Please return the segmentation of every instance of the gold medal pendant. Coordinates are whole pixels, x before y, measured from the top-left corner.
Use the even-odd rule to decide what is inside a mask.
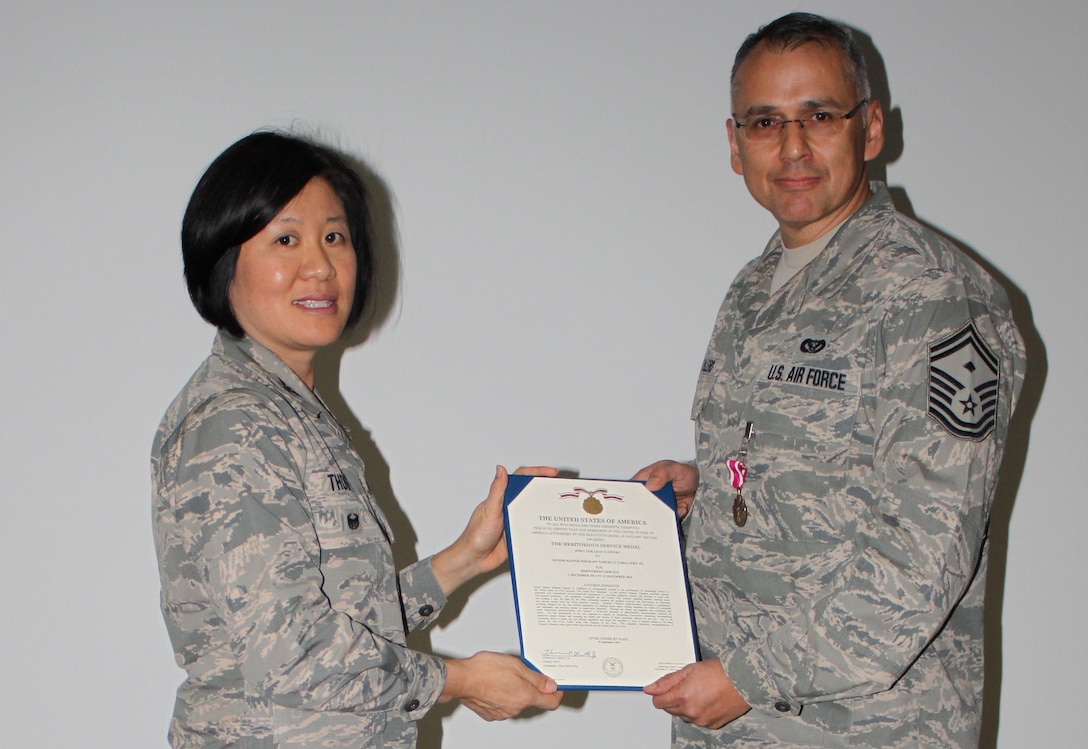
[[[738,527],[742,527],[746,524],[748,517],[748,510],[742,494],[738,492],[734,500],[732,509],[734,521]]]

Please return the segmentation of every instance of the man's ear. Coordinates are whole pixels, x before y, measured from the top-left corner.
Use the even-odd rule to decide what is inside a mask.
[[[872,101],[867,106],[864,160],[870,161],[876,158],[880,153],[884,144],[883,121],[883,113],[882,106],[879,101]]]

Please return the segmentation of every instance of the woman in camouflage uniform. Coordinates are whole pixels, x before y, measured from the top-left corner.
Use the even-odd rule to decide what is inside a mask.
[[[357,174],[333,151],[293,136],[261,131],[238,141],[213,162],[195,188],[183,221],[182,248],[189,294],[201,315],[219,329],[212,351],[169,408],[155,437],[151,458],[155,537],[162,585],[161,606],[178,662],[188,673],[179,690],[169,736],[173,747],[414,747],[417,722],[434,703],[458,699],[487,720],[505,719],[528,707],[554,709],[560,700],[554,682],[507,655],[485,652],[466,659],[445,659],[406,648],[406,633],[434,622],[453,589],[504,562],[501,503],[507,475],[500,466],[487,499],[475,509],[464,532],[450,547],[398,573],[394,567],[389,526],[366,485],[363,464],[340,424],[313,390],[315,355],[360,319],[371,290],[373,260],[365,191]]]

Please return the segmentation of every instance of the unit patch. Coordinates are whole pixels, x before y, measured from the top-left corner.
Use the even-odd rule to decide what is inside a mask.
[[[929,346],[929,362],[930,376],[928,413],[953,436],[973,440],[981,440],[987,437],[995,426],[998,401],[999,359],[988,346],[971,321],[957,332]]]

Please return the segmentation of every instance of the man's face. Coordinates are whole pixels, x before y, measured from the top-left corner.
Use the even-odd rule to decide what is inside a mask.
[[[797,247],[812,241],[856,211],[869,196],[865,162],[879,154],[883,143],[882,111],[878,101],[863,107],[836,135],[814,138],[797,123],[788,123],[768,142],[752,142],[731,118],[728,125],[732,169],[743,177],[752,196],[778,220],[785,247]],[[846,75],[847,59],[839,49],[808,42],[793,50],[775,51],[761,44],[743,61],[737,72],[733,110],[739,122],[748,123],[761,116],[788,119],[804,117],[821,110],[841,115],[853,109],[861,97]]]

